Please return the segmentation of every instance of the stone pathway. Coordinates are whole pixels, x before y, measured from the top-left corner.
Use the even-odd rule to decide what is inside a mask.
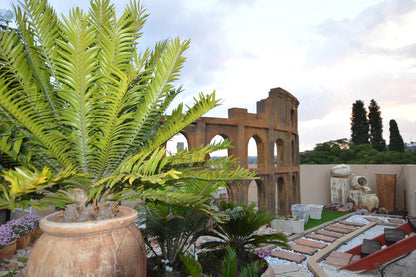
[[[287,250],[282,248],[271,253],[271,256],[274,257],[297,263],[300,263],[316,253],[317,251],[321,250],[339,238],[356,230],[365,225],[366,224],[350,222],[344,220],[328,225],[323,228],[307,234],[295,240],[291,243],[292,251]]]
[[[273,265],[275,276],[298,277],[312,276],[312,273],[305,268],[305,262],[311,257],[328,246],[335,241],[367,225],[363,223],[352,222],[345,220],[339,220],[341,221],[331,223],[317,230],[310,232],[305,232],[297,236],[290,242],[291,248],[290,250],[282,248],[276,248],[272,251],[271,256],[291,262],[297,263],[299,265],[290,264],[282,265],[278,264]],[[337,267],[348,264],[360,258],[361,257],[341,252],[334,251],[326,258],[325,263]],[[404,223],[404,220],[400,219],[388,219],[389,223],[397,225]],[[372,217],[365,217],[369,222],[386,223],[385,221]]]

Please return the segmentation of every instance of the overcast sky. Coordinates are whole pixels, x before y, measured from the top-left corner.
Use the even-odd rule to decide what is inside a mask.
[[[202,91],[208,93],[215,90],[218,97],[223,99],[223,104],[206,115],[217,117],[227,117],[227,110],[232,107],[247,108],[250,112],[255,113],[256,102],[267,97],[270,88],[282,87],[300,100],[299,117],[300,151],[311,149],[318,143],[341,138],[350,138],[350,120],[352,103],[361,98],[367,108],[371,99],[375,99],[381,108],[384,128],[384,137],[389,144],[388,122],[395,118],[404,141],[416,141],[416,0],[251,0],[146,0],[141,2],[149,14],[141,42],[143,47],[152,46],[157,41],[178,36],[183,39],[191,38],[191,46],[186,53],[187,59],[179,84],[183,85],[185,90],[181,100],[188,104],[192,103],[192,97]],[[79,6],[87,11],[89,4],[88,0],[52,0],[52,4],[59,14],[66,14],[71,7]],[[127,0],[114,0],[118,10],[122,11]],[[9,8],[11,0],[0,0],[1,8]]]

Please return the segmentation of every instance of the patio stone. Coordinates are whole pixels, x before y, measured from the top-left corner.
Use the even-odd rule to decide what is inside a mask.
[[[327,244],[310,240],[306,239],[303,239],[301,238],[294,241],[297,244],[307,246],[314,248],[322,249],[326,247],[327,245]]]
[[[271,253],[271,256],[286,260],[298,263],[300,263],[307,258],[306,257],[306,256],[289,252],[278,250],[276,250]]]

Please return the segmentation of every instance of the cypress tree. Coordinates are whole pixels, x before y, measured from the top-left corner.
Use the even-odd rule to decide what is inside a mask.
[[[351,139],[352,143],[356,145],[369,143],[369,126],[367,118],[367,113],[364,107],[364,105],[363,101],[359,100],[357,100],[353,105],[352,109],[351,126]]]
[[[389,149],[391,151],[404,152],[404,142],[401,135],[400,134],[397,123],[396,122],[393,118],[389,123],[390,138],[390,142]]]
[[[372,99],[368,108],[369,110],[368,118],[369,120],[369,124],[370,134],[369,138],[371,146],[375,149],[379,151],[384,151],[385,149],[386,143],[382,136],[383,128],[380,108],[374,99]]]

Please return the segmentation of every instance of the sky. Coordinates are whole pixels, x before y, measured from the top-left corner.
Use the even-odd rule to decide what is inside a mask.
[[[177,85],[183,85],[184,91],[178,100],[190,106],[199,92],[210,93],[215,90],[217,97],[222,99],[222,105],[209,112],[206,116],[227,118],[227,109],[235,107],[246,108],[251,113],[256,113],[256,102],[267,97],[271,88],[280,87],[290,92],[300,101],[298,126],[301,151],[310,150],[318,143],[343,138],[350,138],[350,128],[352,105],[356,100],[362,100],[367,108],[373,98],[381,108],[384,129],[383,136],[389,144],[389,120],[395,119],[405,142],[416,141],[416,0],[218,0],[142,0],[141,3],[149,15],[139,47],[151,47],[158,41],[171,38],[191,39],[191,46],[184,55],[188,57]],[[69,9],[77,6],[88,11],[89,0],[49,0],[59,14],[67,14]],[[120,13],[129,0],[113,0]],[[0,0],[0,8],[10,8],[11,0]]]

